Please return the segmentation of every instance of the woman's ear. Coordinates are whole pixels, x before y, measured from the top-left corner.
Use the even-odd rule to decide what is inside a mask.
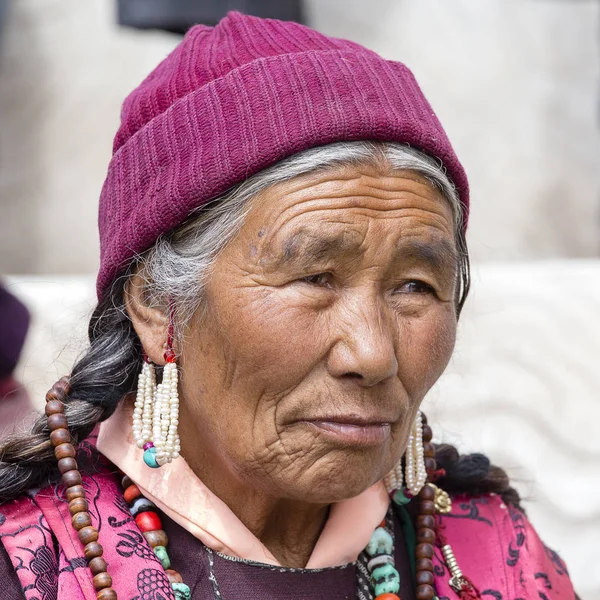
[[[145,282],[141,274],[137,273],[130,277],[125,286],[125,307],[146,354],[153,363],[160,365],[165,365],[164,353],[167,348],[169,321],[168,315],[161,309],[148,306],[144,294]]]

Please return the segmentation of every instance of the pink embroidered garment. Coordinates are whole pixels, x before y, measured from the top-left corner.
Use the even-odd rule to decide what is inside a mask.
[[[564,564],[556,554],[545,547],[523,514],[515,508],[505,506],[498,496],[486,495],[475,497],[458,496],[454,498],[452,512],[439,520],[463,570],[480,590],[483,598],[573,600],[574,592]],[[95,598],[90,571],[86,568],[82,547],[70,523],[69,511],[61,489],[57,484],[0,506],[0,539],[7,550],[18,575],[27,600],[44,599],[91,600]],[[175,600],[164,571],[133,521],[125,504],[115,471],[104,464],[97,464],[98,473],[84,476],[84,485],[90,499],[90,511],[93,523],[99,530],[105,554],[120,599]],[[436,549],[434,558],[436,590],[440,599],[456,600],[457,594],[447,585],[450,575],[444,563],[440,550]],[[77,458],[81,463],[98,461],[98,454],[90,444],[84,444]],[[260,569],[260,564],[240,562],[229,565],[229,569]],[[310,570],[291,570],[302,573],[317,573]],[[53,537],[58,543],[58,553],[54,550]],[[202,599],[217,597],[203,594]],[[282,568],[270,567],[275,572]],[[323,584],[327,582],[325,570]]]

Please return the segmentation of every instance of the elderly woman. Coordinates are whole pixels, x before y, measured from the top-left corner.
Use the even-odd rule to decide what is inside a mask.
[[[347,41],[328,38],[302,26],[231,14],[214,28],[197,26],[125,102],[100,205],[101,264],[97,282],[99,304],[90,321],[90,350],[48,394],[45,413],[28,436],[10,439],[0,449],[1,568],[5,599],[291,599],[575,598],[564,564],[538,540],[504,474],[480,455],[459,458],[454,448],[431,445],[432,433],[418,407],[448,363],[469,281],[465,234],[468,210],[467,178],[442,129],[408,69]]]

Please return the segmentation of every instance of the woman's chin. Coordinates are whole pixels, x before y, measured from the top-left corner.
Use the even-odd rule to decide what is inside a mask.
[[[386,471],[381,465],[365,464],[358,464],[356,460],[350,462],[340,461],[339,465],[333,462],[326,468],[320,468],[313,471],[309,469],[299,476],[283,482],[286,497],[310,503],[321,504],[331,504],[352,498],[357,496],[382,479]]]

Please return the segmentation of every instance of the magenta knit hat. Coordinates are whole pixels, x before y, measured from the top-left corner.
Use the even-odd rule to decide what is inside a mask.
[[[114,140],[113,155],[100,199],[99,218],[101,261],[96,287],[100,299],[133,257],[151,247],[158,237],[182,223],[192,211],[237,183],[276,162],[305,149],[338,141],[373,140],[407,143],[442,161],[468,213],[468,185],[466,175],[438,120],[408,68],[401,63],[389,61],[352,42],[331,38],[295,23],[261,19],[232,12],[213,28],[200,25],[192,28],[174,51],[130,94],[123,104],[120,128]]]

